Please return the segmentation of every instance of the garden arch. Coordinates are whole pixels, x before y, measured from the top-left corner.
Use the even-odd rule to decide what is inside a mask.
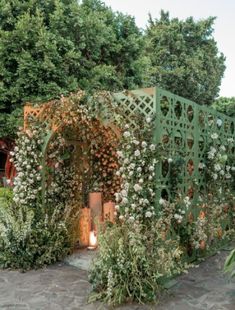
[[[82,104],[84,97],[84,93],[80,92],[67,98],[62,97],[58,100],[51,101],[39,107],[34,107],[28,104],[24,108],[24,131],[30,135],[30,128],[33,124],[42,128],[44,133],[42,143],[41,174],[42,204],[46,206],[47,200],[47,194],[48,190],[53,183],[53,178],[56,177],[56,169],[64,165],[68,168],[73,166],[73,171],[76,175],[76,186],[74,193],[77,203],[84,207],[88,205],[88,193],[95,191],[101,192],[103,197],[103,203],[114,199],[114,194],[118,191],[120,184],[120,180],[116,173],[118,166],[118,161],[116,153],[116,149],[118,145],[119,131],[112,123],[104,123],[93,111]],[[54,152],[58,154],[53,157]]]

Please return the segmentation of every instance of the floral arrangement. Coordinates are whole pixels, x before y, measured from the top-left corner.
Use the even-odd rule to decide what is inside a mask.
[[[154,120],[147,118],[139,131],[133,133],[128,124],[124,126],[120,147],[117,152],[120,166],[116,173],[122,179],[120,191],[115,194],[116,200],[116,211],[117,223],[104,231],[99,237],[99,252],[96,257],[90,273],[90,280],[93,286],[94,292],[91,296],[90,301],[97,300],[102,300],[110,304],[119,304],[129,300],[141,302],[152,301],[156,299],[156,292],[160,290],[163,280],[176,274],[185,269],[180,259],[182,253],[178,238],[166,238],[166,234],[170,231],[171,222],[174,216],[175,207],[163,199],[158,202],[159,208],[155,208],[156,196],[156,165],[163,155],[160,148],[152,140],[152,133]]]
[[[216,240],[223,240],[234,232],[234,194],[232,189],[235,182],[235,171],[233,159],[226,156],[232,140],[228,140],[223,145],[218,142],[218,135],[213,132],[205,157],[198,167],[205,179],[205,193],[200,193],[197,206],[193,205],[193,195],[192,188],[184,195],[179,186],[182,176],[181,171],[185,164],[190,175],[195,168],[193,162],[185,163],[184,154],[170,154],[168,148],[154,142],[154,118],[140,119],[136,117],[136,129],[123,122],[122,115],[111,106],[112,97],[104,92],[88,98],[83,91],[66,98],[62,97],[45,105],[39,117],[29,117],[26,122],[26,130],[21,130],[15,150],[11,154],[18,173],[14,181],[13,198],[8,198],[7,207],[0,208],[0,266],[28,269],[55,262],[71,251],[76,239],[74,235],[80,208],[86,204],[88,193],[95,190],[103,192],[105,200],[115,200],[116,224],[105,224],[99,231],[99,252],[90,271],[90,280],[93,286],[92,300],[102,300],[112,305],[132,300],[143,302],[155,300],[166,279],[186,269],[184,255],[200,254],[212,247]],[[158,180],[157,172],[160,166],[169,171],[169,188],[163,190]],[[191,212],[198,209],[198,214]],[[195,180],[193,187],[198,185]]]
[[[163,280],[185,270],[188,266],[182,262],[184,255],[192,255],[193,251],[199,255],[216,244],[215,240],[224,239],[233,234],[233,222],[227,230],[223,230],[221,224],[225,220],[230,221],[232,217],[228,213],[228,209],[232,210],[234,199],[231,189],[232,174],[235,169],[229,162],[226,152],[226,147],[219,145],[215,146],[216,134],[212,134],[211,141],[205,162],[199,163],[199,169],[203,171],[207,181],[208,197],[200,195],[198,207],[200,212],[195,219],[192,213],[192,201],[190,194],[183,196],[181,192],[176,191],[177,185],[180,180],[179,173],[185,163],[181,158],[172,159],[162,145],[153,144],[153,127],[154,121],[149,118],[144,121],[144,125],[134,132],[127,124],[124,128],[118,153],[119,167],[116,174],[122,179],[120,190],[115,194],[116,200],[116,224],[101,232],[99,239],[99,251],[90,272],[90,280],[93,286],[93,293],[89,301],[101,300],[113,305],[132,300],[142,303],[155,300],[162,288]],[[170,173],[171,177],[170,184],[174,199],[170,201],[163,197],[158,200],[157,195],[157,180],[156,169],[160,162],[166,162],[170,167]],[[221,194],[221,189],[226,195],[225,199]]]
[[[96,118],[82,102],[85,95],[82,91],[67,98],[61,97],[61,99],[50,103],[44,106],[40,117],[28,116],[26,123],[26,130],[20,130],[15,149],[11,154],[17,173],[14,183],[13,194],[13,200],[9,202],[8,208],[0,209],[0,266],[5,267],[10,267],[26,269],[52,263],[60,259],[72,250],[77,237],[73,235],[78,222],[80,207],[86,203],[84,195],[95,187],[104,190],[112,196],[112,190],[119,187],[119,179],[115,173],[117,166],[115,156],[104,157],[114,147],[116,135],[112,131],[102,127],[100,123]],[[77,147],[81,147],[80,152]]]

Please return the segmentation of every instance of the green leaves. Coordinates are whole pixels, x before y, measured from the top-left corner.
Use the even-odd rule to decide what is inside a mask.
[[[218,111],[227,115],[231,117],[234,117],[235,115],[235,97],[220,97],[213,103],[213,107]]]
[[[151,83],[166,89],[174,93],[202,104],[210,105],[218,94],[221,81],[225,68],[225,57],[218,50],[216,42],[212,36],[213,30],[213,25],[215,18],[211,17],[197,22],[191,17],[183,21],[176,18],[170,19],[169,14],[162,11],[160,19],[153,20],[150,16],[149,25],[147,29],[146,38],[146,54],[150,57],[152,66],[151,77]]]
[[[226,273],[230,273],[232,278],[233,277],[235,276],[235,249],[233,250],[232,250],[228,257],[226,259],[224,267],[224,272]]]
[[[127,15],[115,13],[98,0],[83,1],[80,5],[76,0],[51,0],[42,2],[31,0],[20,1],[16,0],[12,1],[0,0],[0,107],[8,113],[27,102],[43,102],[74,91],[79,87],[83,89],[94,90],[120,90],[124,88],[138,88],[147,82],[146,75],[146,68],[149,63],[143,53],[143,37],[133,18]],[[0,134],[7,135],[13,131],[6,128],[6,121],[2,123],[6,130]],[[9,118],[3,114],[2,119]]]

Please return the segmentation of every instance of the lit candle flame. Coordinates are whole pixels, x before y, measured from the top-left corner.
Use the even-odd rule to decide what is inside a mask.
[[[95,231],[90,231],[89,240],[89,246],[92,247],[96,247],[97,245],[97,236]]]

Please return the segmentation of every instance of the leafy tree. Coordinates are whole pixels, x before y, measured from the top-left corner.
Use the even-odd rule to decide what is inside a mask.
[[[235,117],[235,97],[220,97],[213,103],[213,107],[218,111],[222,113],[229,115],[227,116]]]
[[[148,59],[142,55],[143,36],[132,17],[114,12],[98,0],[85,0],[80,4],[75,0],[50,0],[46,1],[26,0],[0,0],[0,108],[3,113],[10,113],[28,101],[44,101],[74,91],[79,87],[85,89],[96,89],[119,90],[126,88],[134,88],[142,86],[145,80],[145,69],[148,64]],[[1,135],[8,135],[6,116],[1,116],[2,122],[2,128],[6,128],[5,134],[1,131]]]
[[[169,14],[161,10],[161,15],[159,19],[154,20],[150,17],[146,33],[146,51],[151,59],[152,72],[151,73],[152,84],[157,85],[172,92],[202,104],[210,105],[218,95],[221,82],[225,68],[225,58],[223,54],[218,52],[217,44],[213,36],[213,25],[215,18],[211,17],[204,20],[196,21],[191,17],[183,21],[176,18],[170,19]]]

